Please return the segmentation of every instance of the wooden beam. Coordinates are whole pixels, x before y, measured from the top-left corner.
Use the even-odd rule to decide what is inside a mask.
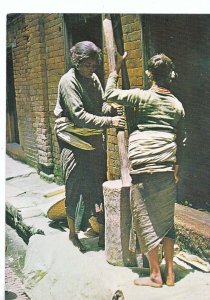
[[[124,130],[118,130],[117,136],[119,153],[121,170],[121,175],[122,183],[123,187],[130,187],[131,183],[131,178],[129,172],[128,162],[128,158],[126,146],[125,134]],[[116,66],[115,55],[116,50],[113,30],[112,23],[111,19],[109,15],[105,15],[105,17],[103,21],[103,25],[105,40],[108,58],[109,67],[109,71],[112,72],[114,71]]]
[[[54,196],[65,192],[65,187],[61,187],[61,188],[56,189],[53,191],[47,192],[49,193],[44,194],[44,197],[49,198]]]

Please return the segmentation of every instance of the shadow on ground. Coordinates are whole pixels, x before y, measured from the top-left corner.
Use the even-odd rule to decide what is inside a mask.
[[[94,232],[92,229],[88,228],[85,232],[81,231],[79,233],[79,238],[82,243],[85,247],[86,248],[86,252],[92,251],[96,251],[104,250],[104,248],[98,246],[98,233]],[[58,230],[63,232],[68,231],[68,225],[66,220],[64,219],[62,220],[58,220],[50,221],[49,224],[50,227]]]
[[[174,270],[176,279],[176,283],[183,279],[184,278],[189,275],[189,274],[194,272],[194,270],[190,268],[191,269],[186,269],[186,268],[180,265],[175,262],[174,263]],[[150,274],[149,268],[143,268],[135,267],[131,267],[132,272],[138,274],[139,276],[140,277],[149,276]],[[161,264],[161,273],[163,278],[164,278],[165,264],[164,258],[163,261]]]
[[[17,299],[17,294],[13,292],[9,291],[5,291],[5,300],[8,300]]]

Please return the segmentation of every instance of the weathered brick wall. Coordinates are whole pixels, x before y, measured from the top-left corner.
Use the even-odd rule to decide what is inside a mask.
[[[59,80],[65,71],[65,38],[63,18],[61,14],[18,14],[9,21],[7,31],[8,35],[7,40],[7,45],[11,46],[15,38],[16,44],[13,48],[14,77],[17,107],[17,112],[19,128],[20,143],[24,150],[27,163],[48,174],[53,173],[58,179],[61,174],[60,170],[58,144],[54,132],[54,116],[53,111],[55,106],[57,94],[57,88]],[[142,81],[141,24],[139,15],[122,15],[121,19],[122,23],[124,44],[125,49],[128,53],[127,66],[131,87],[142,87]],[[115,129],[110,129],[107,136],[108,148],[108,179],[115,179],[120,177],[118,149]],[[105,75],[106,79],[108,75],[108,67],[106,53],[105,55]],[[121,78],[118,83],[121,85]]]
[[[123,32],[124,48],[128,53],[126,64],[131,88],[142,87],[143,83],[143,67],[142,54],[141,23],[140,16],[135,14],[125,14],[121,16],[121,20]],[[119,160],[117,140],[116,133],[116,129],[109,129],[107,136],[107,165],[108,169],[107,174],[109,180],[117,179],[120,178],[120,165]],[[106,79],[108,75],[108,63],[106,49],[105,50],[104,60],[105,74]],[[119,87],[121,87],[121,77],[119,80]],[[126,130],[126,136],[128,139],[128,134]]]
[[[17,107],[17,111],[20,140],[20,144],[24,150],[27,163],[48,174],[53,172],[54,160],[55,156],[55,166],[58,159],[58,149],[53,130],[54,124],[54,120],[53,111],[56,101],[58,81],[64,72],[64,42],[62,16],[58,14],[17,14],[8,24],[7,31],[8,35],[7,40],[7,47],[13,45],[13,55],[14,77]],[[15,38],[16,45],[13,44]]]
[[[7,32],[7,47],[12,47],[13,60],[14,78],[15,90],[16,98],[18,123],[20,143],[24,150],[25,156],[27,163],[37,168],[38,160],[38,153],[36,143],[36,130],[35,125],[36,121],[35,114],[34,105],[31,100],[31,97],[33,97],[33,92],[30,88],[29,78],[30,70],[31,66],[29,57],[30,47],[29,34],[29,30],[28,26],[25,21],[25,16],[22,14],[15,17],[8,23]]]
[[[58,83],[61,77],[65,71],[64,34],[64,30],[63,17],[58,14],[46,14],[44,18],[45,34],[46,60],[47,72],[46,71],[48,82],[47,88],[48,100],[48,105],[49,117],[48,121],[49,123],[51,134],[51,143],[52,151],[54,159],[54,174],[57,181],[59,176],[61,175],[59,159],[59,151],[57,141],[54,130],[54,122],[55,120],[53,111],[55,107],[57,96]]]
[[[34,14],[30,15],[27,14],[25,17],[26,23],[28,27],[28,58],[29,62],[28,75],[30,94],[30,99],[33,110],[35,117],[34,127],[36,134],[36,142],[38,154],[38,160],[39,168],[42,169],[43,164],[47,167],[52,166],[52,158],[51,147],[50,132],[48,116],[48,104],[47,83],[46,69],[45,46],[45,42],[44,23],[43,16]]]

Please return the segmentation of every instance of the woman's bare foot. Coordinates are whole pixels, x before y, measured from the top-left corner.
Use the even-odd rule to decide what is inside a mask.
[[[134,280],[134,284],[140,286],[147,286],[159,288],[162,287],[163,284],[161,276],[157,275],[159,276],[152,276],[151,274],[151,277],[145,277],[139,278]]]
[[[79,249],[82,253],[85,253],[87,250],[85,247],[80,241],[77,235],[71,236],[69,234],[69,239],[73,244],[73,245]]]
[[[174,286],[175,282],[175,273],[174,272],[172,273],[169,274],[169,273],[165,276],[166,280],[166,285],[169,286]]]

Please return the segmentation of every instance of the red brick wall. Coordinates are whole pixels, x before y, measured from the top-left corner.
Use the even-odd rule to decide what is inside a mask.
[[[142,51],[141,26],[140,16],[135,14],[125,14],[121,16],[121,20],[123,32],[124,48],[128,53],[126,64],[128,72],[130,84],[131,88],[142,87],[143,83],[143,74]],[[117,179],[120,178],[120,164],[119,159],[117,142],[116,131],[115,129],[109,129],[107,136],[107,150],[108,148],[107,157],[107,168],[108,166],[107,175],[109,180]],[[106,49],[105,50],[104,60],[105,74],[106,79],[108,75],[108,62],[107,58]],[[121,87],[121,79],[119,79],[119,87]],[[126,130],[126,137],[128,137],[128,134]]]
[[[54,131],[54,122],[55,120],[53,111],[55,107],[57,97],[57,93],[58,83],[61,77],[65,71],[65,57],[64,36],[63,19],[61,15],[55,14],[46,14],[44,18],[45,22],[45,37],[46,57],[46,61],[47,71],[46,71],[48,82],[47,88],[48,100],[48,105],[49,117],[48,121],[51,132],[51,144],[54,160],[54,173],[56,177],[60,175],[60,170],[59,153],[58,146],[56,138]]]
[[[53,130],[54,124],[53,110],[56,102],[58,81],[64,72],[64,43],[62,17],[58,14],[19,14],[12,19],[9,19],[7,26],[7,47],[11,46],[15,37],[16,41],[16,45],[13,49],[13,55],[14,77],[16,97],[18,123],[20,139],[20,144],[24,150],[27,163],[41,170],[43,168],[53,168],[53,156],[57,162],[58,147],[55,141]]]
[[[12,18],[10,18],[7,27],[7,46],[10,47],[16,38],[16,45],[13,50],[14,77],[17,107],[17,113],[20,139],[20,143],[24,150],[27,163],[35,167],[42,172],[47,168],[51,168],[57,178],[60,174],[60,169],[58,147],[54,131],[54,118],[53,111],[55,106],[57,94],[57,88],[59,80],[65,71],[65,45],[63,17],[59,14],[17,14]],[[125,15],[121,17],[125,50],[128,52],[127,66],[131,87],[142,87],[142,65],[141,24],[139,15]],[[115,129],[110,129],[107,136],[108,148],[108,179],[115,179],[120,177],[120,173],[118,151]],[[108,75],[108,67],[106,54],[105,50],[105,75],[106,79]],[[119,80],[119,85],[121,84],[121,80]]]
[[[32,102],[33,97],[35,92],[32,90],[30,88],[29,80],[31,64],[29,56],[30,48],[30,43],[28,39],[29,35],[29,30],[28,26],[25,21],[25,15],[20,15],[14,18],[8,25],[7,32],[8,35],[7,40],[7,46],[9,47],[13,44],[13,59],[14,79],[16,98],[16,103],[18,122],[20,145],[23,147],[26,159],[29,164],[37,167],[38,157],[38,153],[36,143],[36,130],[35,126],[36,120],[34,106]]]

